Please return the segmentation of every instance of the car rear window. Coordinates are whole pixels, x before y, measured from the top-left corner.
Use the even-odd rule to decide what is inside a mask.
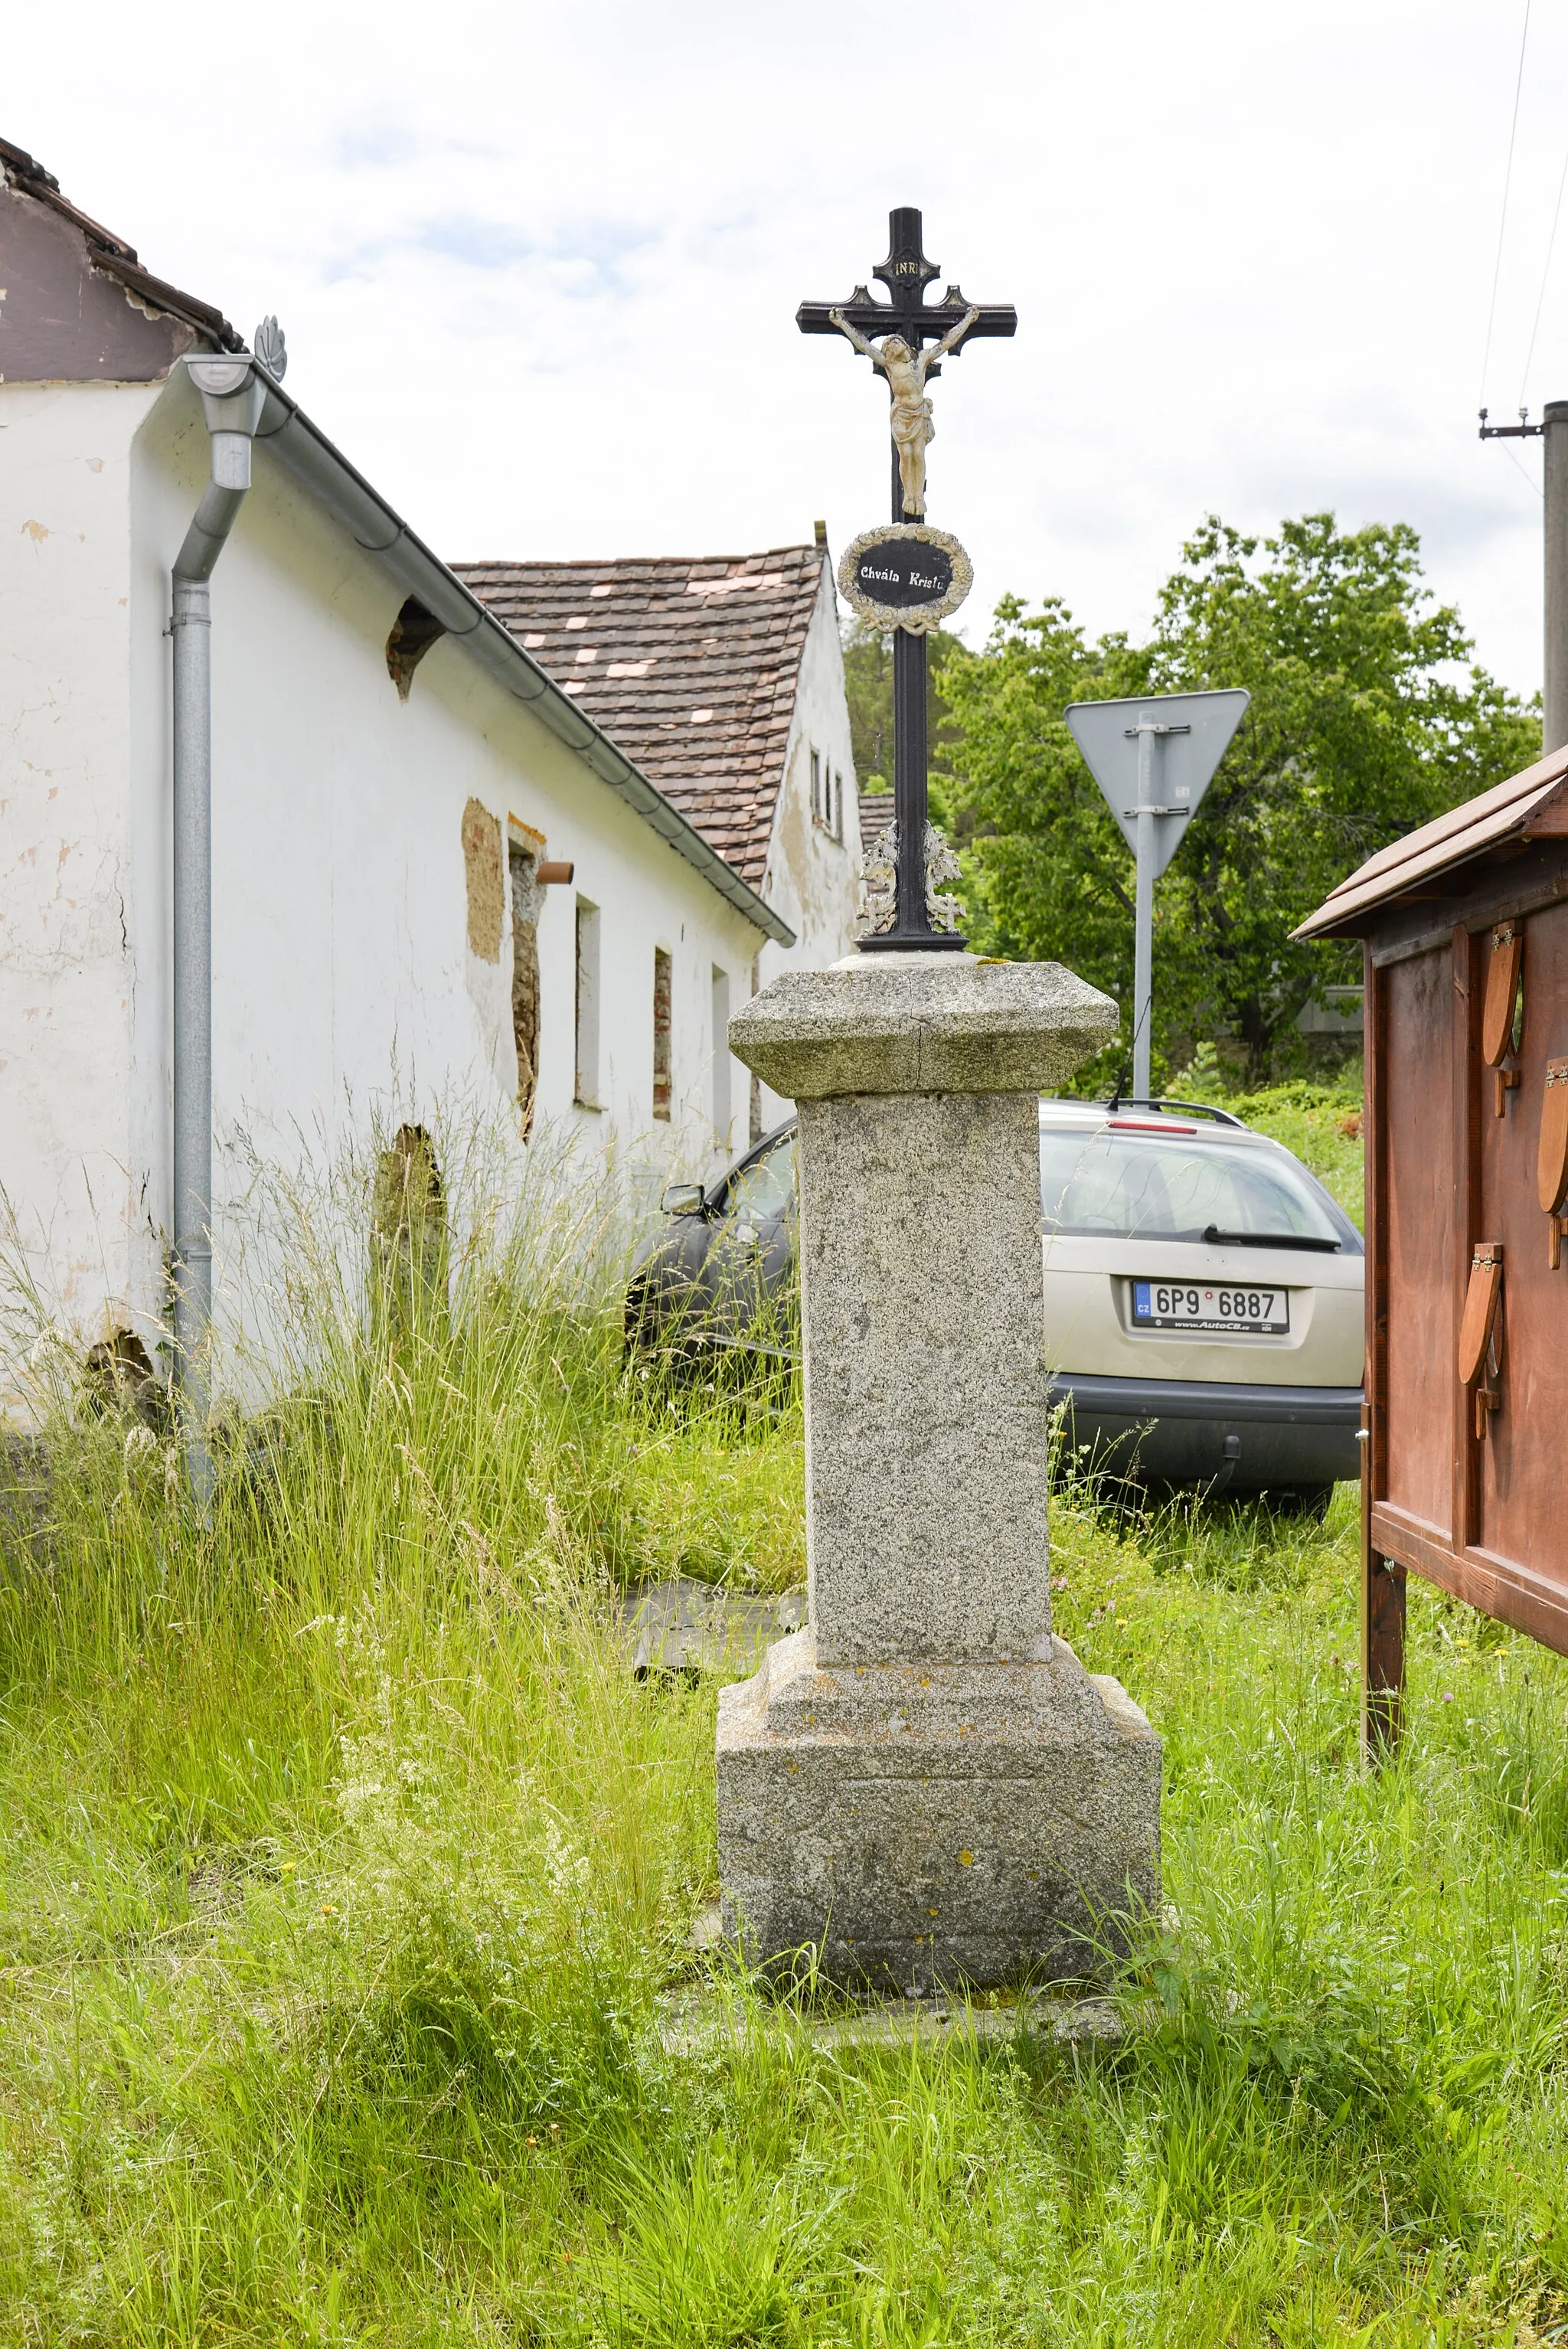
[[[1263,1241],[1268,1237],[1333,1243],[1348,1254],[1362,1252],[1356,1228],[1306,1170],[1286,1152],[1233,1143],[1216,1137],[1041,1127],[1040,1148],[1043,1227],[1047,1234],[1200,1241],[1209,1230]]]

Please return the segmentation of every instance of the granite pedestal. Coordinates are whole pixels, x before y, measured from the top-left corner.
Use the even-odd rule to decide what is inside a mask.
[[[1051,1630],[1037,1095],[1057,1086],[1115,1028],[1114,1006],[1060,967],[991,964],[961,953],[853,955],[828,972],[783,974],[730,1021],[731,1050],[799,1109],[799,1236],[807,1421],[809,1622],[721,1697],[717,1740],[719,1855],[725,1928],[756,1963],[783,1962],[810,1942],[830,1979],[897,1991],[1091,1972],[1130,1909],[1157,1901],[1161,1744],[1116,1682],[1089,1674]]]

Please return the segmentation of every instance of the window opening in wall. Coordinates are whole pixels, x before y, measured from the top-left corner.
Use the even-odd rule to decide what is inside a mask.
[[[843,777],[820,752],[814,750],[810,753],[810,803],[813,822],[823,828],[836,841],[841,841],[843,818]]]
[[[576,900],[574,1099],[580,1106],[600,1107],[600,908],[581,896]]]
[[[731,1066],[727,1040],[730,998],[729,975],[716,965],[711,971],[713,1052],[712,1066],[712,1119],[716,1140],[721,1150],[730,1148],[731,1102]]]
[[[655,947],[654,961],[653,1027],[653,1115],[655,1120],[670,1121],[672,1101],[671,998],[672,966],[668,951]]]
[[[537,922],[542,895],[534,853],[514,841],[510,843],[509,857],[512,923],[512,1018],[517,1065],[517,1092],[523,1139],[531,1137],[537,1092],[540,1026],[540,972]]]

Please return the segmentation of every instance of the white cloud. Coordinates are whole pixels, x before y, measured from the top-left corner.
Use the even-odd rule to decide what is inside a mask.
[[[139,243],[148,266],[222,305],[242,328],[276,308],[291,339],[291,388],[430,541],[452,555],[730,551],[800,539],[823,514],[838,544],[886,510],[882,396],[847,348],[795,335],[796,302],[847,293],[880,256],[891,204],[922,203],[932,252],[975,297],[1017,302],[1018,339],[973,347],[938,384],[932,506],[975,555],[972,636],[1000,591],[1062,595],[1090,627],[1142,626],[1182,538],[1207,510],[1254,530],[1309,507],[1418,524],[1439,595],[1458,603],[1489,664],[1525,688],[1539,677],[1539,499],[1509,458],[1536,466],[1534,448],[1477,443],[1474,423],[1519,33],[1513,12],[1471,0],[1330,0],[1283,9],[1243,0],[904,6],[801,0],[766,15],[702,1],[363,10],[335,1],[194,19],[157,41],[123,7],[80,0],[67,22],[38,11],[7,28],[5,133],[53,168],[74,201]],[[1536,12],[1487,392],[1495,411],[1517,405],[1568,122],[1568,26]],[[1564,223],[1525,398],[1568,394],[1568,223]]]

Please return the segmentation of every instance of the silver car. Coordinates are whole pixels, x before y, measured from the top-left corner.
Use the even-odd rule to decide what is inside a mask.
[[[1220,1109],[1055,1100],[1041,1102],[1040,1139],[1047,1361],[1055,1400],[1070,1405],[1070,1438],[1098,1466],[1109,1465],[1146,1485],[1268,1495],[1284,1507],[1322,1508],[1336,1481],[1358,1475],[1362,1392],[1364,1249],[1357,1227],[1292,1153]]]

